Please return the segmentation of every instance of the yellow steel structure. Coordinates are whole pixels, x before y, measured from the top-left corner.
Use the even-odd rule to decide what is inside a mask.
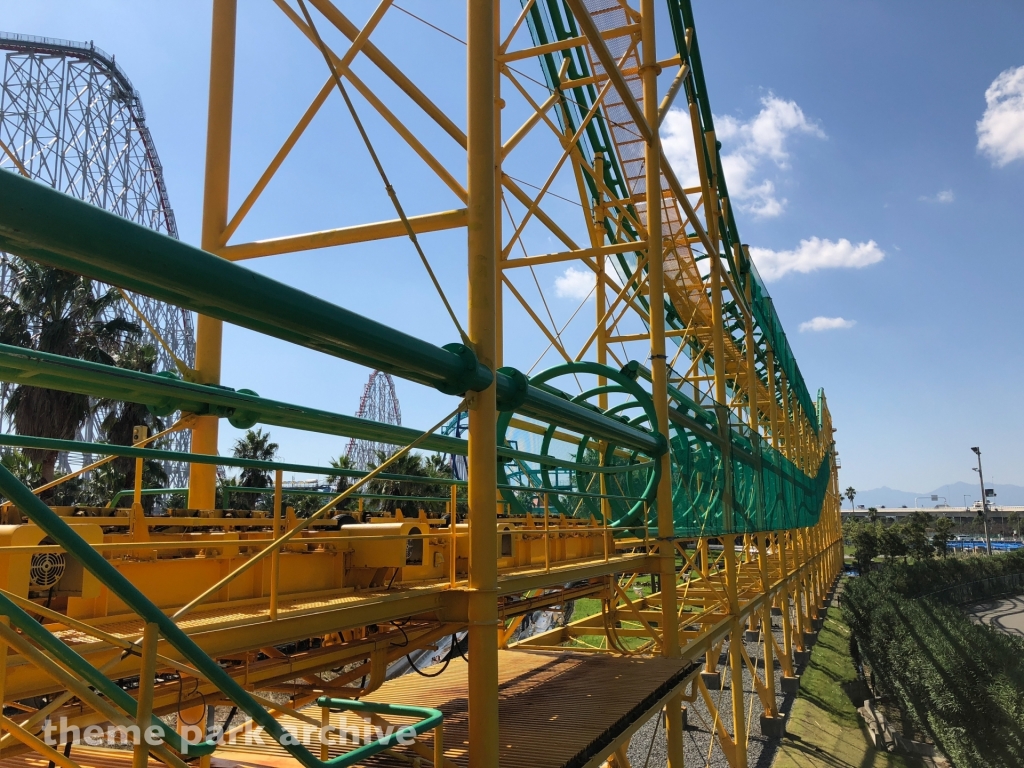
[[[499,681],[515,652],[597,654],[622,664],[654,654],[678,678],[652,701],[664,709],[669,765],[683,766],[683,707],[700,696],[712,714],[718,747],[734,768],[747,766],[748,716],[742,675],[749,671],[765,712],[761,728],[777,731],[775,659],[785,688],[792,685],[842,565],[838,481],[828,407],[812,415],[779,351],[754,317],[749,255],[721,231],[733,214],[720,189],[715,132],[703,130],[688,57],[656,50],[664,9],[658,0],[543,0],[573,23],[559,40],[535,36],[541,0],[467,0],[464,29],[466,120],[462,127],[387,55],[382,20],[403,9],[381,0],[361,27],[329,0],[278,1],[282,34],[296,31],[329,58],[338,76],[390,127],[393,139],[412,151],[452,195],[439,209],[408,216],[240,243],[232,237],[337,86],[326,64],[319,75],[326,81],[238,210],[229,207],[238,0],[213,0],[210,88],[201,247],[232,261],[465,227],[468,282],[466,335],[478,360],[492,373],[523,350],[504,347],[511,321],[522,338],[528,326],[546,353],[570,365],[590,361],[627,370],[631,360],[649,360],[649,393],[655,416],[650,431],[672,435],[679,390],[716,415],[716,437],[727,445],[737,431],[778,451],[809,478],[825,463],[827,490],[815,525],[793,529],[731,528],[733,461],[722,461],[724,528],[680,535],[673,509],[679,475],[671,449],[652,460],[662,467],[646,525],[614,525],[606,475],[601,474],[599,516],[575,518],[551,512],[547,490],[538,490],[536,516],[510,516],[499,487],[497,385],[468,393],[468,523],[458,523],[455,485],[446,522],[415,511],[338,529],[325,519],[301,520],[282,501],[282,471],[277,469],[272,518],[217,511],[215,464],[192,463],[189,510],[175,511],[173,523],[143,514],[140,484],[131,511],[60,508],[56,512],[246,690],[287,692],[290,702],[269,707],[275,717],[331,723],[330,708],[305,709],[320,696],[387,698],[386,668],[410,653],[468,631],[467,752],[437,731],[433,750],[419,745],[416,761],[462,765],[497,767],[502,758]],[[72,687],[66,664],[0,619],[0,694],[20,712],[0,723],[0,762],[34,751],[66,768],[80,764],[39,741],[47,717],[85,726],[117,720],[142,725],[159,715],[236,701],[106,585],[70,559],[56,601],[46,600],[29,570],[36,556],[61,556],[64,551],[8,503],[0,533],[0,589],[5,600],[36,617],[54,637],[114,680],[138,678],[135,709],[125,714],[85,686]],[[565,325],[557,325],[536,275],[551,265],[593,275],[593,291]],[[670,108],[690,113],[699,180],[685,189],[667,160],[658,130]],[[510,645],[524,614],[582,597],[598,598],[603,610]],[[221,377],[222,320],[199,317],[195,383],[217,385]],[[564,63],[547,86],[523,71],[526,60],[572,50],[587,59],[587,70]],[[195,454],[217,454],[218,415],[186,416]],[[630,726],[589,756],[590,764],[625,765]],[[132,765],[183,763],[169,747],[136,745]],[[401,111],[353,70],[356,62],[405,99]],[[581,138],[599,122],[611,140],[590,158],[580,150]],[[713,691],[725,685],[717,663],[725,649],[731,707],[722,713]],[[604,412],[617,404],[606,374],[597,374],[597,404]],[[763,665],[750,658],[742,634],[760,629]],[[512,428],[544,436],[546,425],[516,416]],[[654,574],[659,588],[638,596],[633,584]],[[628,275],[613,266],[620,253],[635,259]],[[696,44],[694,28],[677,31],[687,47]],[[771,632],[773,614],[781,617],[782,643]],[[593,103],[575,101],[582,88],[592,88]],[[554,191],[575,187],[579,205]],[[417,36],[440,34],[418,19]],[[434,19],[458,39],[455,21]],[[606,182],[613,167],[621,170],[618,187]],[[550,241],[558,251],[532,253]]]

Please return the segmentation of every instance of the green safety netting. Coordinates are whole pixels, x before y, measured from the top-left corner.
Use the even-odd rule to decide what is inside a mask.
[[[715,414],[676,392],[674,397],[691,424],[674,424],[672,438],[672,483],[675,526],[677,536],[717,535],[725,532],[746,533],[816,525],[828,488],[832,456],[827,451],[818,467],[804,471],[742,425],[730,425],[727,453],[731,458],[731,494],[725,494],[723,451]],[[732,244],[740,241],[731,207],[720,227],[731,272],[742,287],[749,287],[749,303],[760,337],[773,349],[776,371],[785,374],[791,392],[800,404],[815,433],[820,430],[821,396],[813,402],[764,283],[749,260],[738,266],[732,256]],[[686,30],[695,28],[690,0],[667,0],[677,52],[691,66],[686,85],[696,101],[705,132],[714,129],[695,32],[688,49],[685,43]],[[604,183],[624,199],[630,198],[621,163],[636,162],[636,157],[619,157],[602,109],[579,136],[577,148],[592,165],[597,152],[604,157]],[[540,45],[581,35],[569,7],[561,0],[538,0],[531,5],[526,18],[534,43]],[[643,514],[634,501],[649,485],[648,470],[634,470],[605,475],[606,493],[623,497],[609,501],[615,526],[644,525]],[[567,75],[571,80],[593,76],[585,49],[578,47],[541,55],[539,59],[547,85],[554,90],[564,58],[569,60]],[[565,90],[557,116],[562,128],[575,132],[598,97],[597,87],[592,84]],[[578,471],[571,477],[562,472],[557,483],[544,482],[544,466],[519,467],[521,475],[553,491],[593,489],[598,475]],[[599,499],[565,496],[556,502],[559,513],[599,517]],[[638,254],[622,254],[616,257],[620,277],[626,281],[634,274]],[[684,324],[670,302],[666,302],[667,323],[680,329]],[[719,196],[729,196],[723,172],[717,176]],[[646,525],[656,528],[656,512],[648,506]],[[726,519],[724,496],[732,496],[730,519]],[[583,176],[592,196],[598,193],[592,178]],[[610,454],[606,458],[609,464],[629,462]],[[609,242],[615,242],[611,224],[605,221]],[[591,11],[601,4],[598,0],[584,0]],[[703,146],[703,152],[718,152],[718,148]]]

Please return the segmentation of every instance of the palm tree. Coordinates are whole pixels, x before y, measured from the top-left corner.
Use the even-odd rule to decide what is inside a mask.
[[[151,434],[163,430],[163,422],[144,405],[103,399],[96,404],[98,408],[108,408],[108,413],[99,427],[106,442],[118,445],[131,445],[134,427],[147,426]],[[115,364],[119,367],[146,373],[153,373],[158,355],[153,345],[129,340],[115,356]],[[158,461],[149,460],[144,463],[143,478],[145,487],[163,487],[167,480],[167,473]],[[123,477],[123,488],[133,488],[135,482],[136,460],[122,456],[112,462],[117,470]],[[146,496],[143,503],[148,512],[157,499],[153,496]]]
[[[260,427],[255,430],[248,430],[243,437],[237,440],[233,448],[233,454],[236,458],[251,459],[262,461],[273,461],[277,456],[279,445],[271,441],[269,432],[264,432]],[[241,470],[238,485],[245,487],[260,488],[267,488],[271,486],[270,470],[247,467]],[[265,500],[261,495],[251,500],[255,503],[261,503]],[[247,509],[250,501],[247,495],[244,502],[240,506]],[[225,505],[227,502],[227,492],[225,488]]]
[[[13,294],[0,300],[0,342],[60,355],[109,364],[114,364],[114,355],[126,340],[137,337],[141,330],[138,325],[117,314],[110,318],[123,300],[115,288],[98,289],[90,279],[64,271],[45,267],[19,258],[11,258],[10,265],[14,288]],[[89,416],[91,409],[88,396],[22,385],[15,388],[6,406],[18,433],[60,439],[72,439]],[[42,481],[49,482],[54,478],[57,451],[27,448],[26,453],[32,461],[39,463]]]
[[[398,458],[387,467],[386,473],[423,478],[423,482],[416,480],[403,481],[383,479],[371,481],[371,492],[391,496],[440,497],[444,491],[442,484],[430,482],[430,478],[451,477],[451,468],[441,455],[432,455],[425,460],[421,454],[410,452]],[[431,511],[443,506],[444,502],[409,502],[386,499],[379,505],[382,510],[393,511],[400,508],[422,508]],[[374,469],[389,458],[384,452],[378,452],[378,463],[370,469]]]
[[[0,459],[0,465],[12,473],[22,482],[30,487],[35,487],[42,484],[38,465],[30,460],[22,449],[13,449],[3,453]]]
[[[329,487],[336,493],[341,494],[352,485],[352,478],[344,475],[333,475],[328,477]],[[336,458],[331,458],[329,461],[330,466],[337,469],[352,469],[350,460],[348,456],[343,454]],[[346,510],[352,508],[354,501],[350,496],[335,507],[339,510]]]
[[[850,500],[851,504],[851,512],[855,511],[854,510],[854,499],[857,493],[855,489],[851,486],[845,490],[845,496]]]

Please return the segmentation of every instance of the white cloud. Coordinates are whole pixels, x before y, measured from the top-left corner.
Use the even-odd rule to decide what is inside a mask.
[[[743,121],[731,116],[716,117],[716,135],[723,145],[722,165],[731,196],[737,206],[759,218],[771,218],[781,215],[787,203],[786,199],[777,197],[774,180],[766,177],[762,167],[765,161],[771,161],[780,171],[788,168],[789,154],[786,141],[793,135],[806,134],[825,139],[825,133],[819,126],[808,119],[796,102],[781,99],[770,93],[761,100],[762,110],[749,121]],[[674,108],[667,115],[662,128],[662,141],[666,155],[685,187],[697,186],[699,179],[689,113]]]
[[[863,243],[854,244],[844,238],[836,242],[815,237],[802,240],[795,250],[778,251],[750,246],[750,254],[761,276],[767,281],[776,280],[790,272],[808,273],[827,268],[860,268],[883,261],[885,254],[873,240]]]
[[[596,284],[596,277],[594,272],[590,270],[580,270],[570,266],[565,270],[564,274],[555,279],[555,292],[558,297],[573,299],[581,301],[590,297]]]
[[[955,196],[952,189],[943,190],[932,196],[921,196],[918,200],[925,202],[939,203],[946,204],[954,202]]]
[[[847,320],[841,317],[831,317],[818,316],[810,320],[802,323],[799,325],[799,332],[804,332],[808,331],[817,332],[836,329],[846,329],[855,326],[855,321],[851,320]]]
[[[978,149],[990,157],[994,165],[1003,166],[1015,160],[1024,159],[1024,65],[1001,73],[986,90],[985,97],[987,106],[981,120],[977,122]]]

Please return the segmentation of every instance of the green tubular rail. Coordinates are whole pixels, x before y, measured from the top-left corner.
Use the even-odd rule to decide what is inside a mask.
[[[439,710],[426,707],[390,704],[320,697],[317,701],[318,706],[329,708],[333,711],[345,711],[364,712],[422,718],[415,723],[403,726],[371,743],[364,745],[330,760],[325,764],[338,768],[346,768],[393,746],[401,743],[405,739],[412,738],[441,725],[443,721],[443,713]]]
[[[21,448],[34,448],[64,452],[137,458],[159,461],[175,461],[233,467],[298,472],[307,474],[363,478],[368,472],[352,469],[267,461],[128,446],[0,433],[0,445]],[[539,461],[549,465],[588,472],[613,474],[647,468],[645,464],[618,466],[603,466],[581,464],[548,456],[542,456],[498,447],[499,456],[526,461]],[[467,481],[450,478],[417,476],[382,473],[376,476],[381,480],[435,484],[461,487],[467,485]],[[591,498],[602,498],[600,494],[577,491],[563,491],[569,495]],[[499,485],[500,490],[523,490],[521,486]],[[166,494],[174,491],[167,489],[160,489]]]
[[[157,461],[176,461],[234,467],[297,472],[308,474],[362,478],[368,472],[352,469],[283,462],[275,462],[215,455],[187,453],[169,450],[137,447],[0,433],[0,445],[22,448],[36,448],[53,451],[147,459]],[[382,480],[422,482],[426,479],[433,483],[447,485],[465,485],[466,481],[444,478],[433,478],[387,473],[382,473],[376,476]]]
[[[123,575],[8,470],[0,465],[0,491],[33,522],[102,583],[134,613],[147,623],[156,624],[160,635],[189,663],[236,706],[269,734],[305,768],[321,768],[325,766],[348,766],[347,754],[323,762],[302,745],[214,660],[207,655],[176,623],[149,600]],[[76,673],[87,675],[89,665],[69,657],[69,664]],[[56,655],[64,652],[55,645],[50,651]],[[64,645],[53,637],[53,642]]]
[[[45,185],[6,170],[0,174],[0,249],[51,266],[80,274],[255,331],[414,381],[451,395],[483,390],[495,382],[499,406],[656,457],[667,449],[664,436],[639,430],[592,409],[573,404],[560,394],[530,385],[526,376],[513,369],[501,369],[494,376],[465,345],[451,344],[442,348],[389,327],[57,191]]]
[[[22,348],[0,344],[0,381],[53,389],[148,405],[158,416],[178,410],[227,418],[233,426],[244,429],[260,423],[399,445],[413,443],[421,434],[413,429],[262,398],[250,391],[186,382],[165,374],[149,374]],[[433,433],[420,444],[426,450],[465,455],[468,448],[466,440]],[[569,401],[568,395],[556,389],[535,387],[543,397]],[[506,447],[498,450],[505,457],[531,460],[537,457]],[[632,436],[651,434],[633,429]],[[561,462],[565,467],[576,466],[569,462]],[[607,419],[608,424],[618,424],[615,419]],[[557,465],[558,459],[544,459]]]
[[[250,392],[188,382],[160,374],[150,374],[8,345],[0,344],[0,381],[46,388],[147,405],[157,415],[162,416],[177,411],[222,416],[239,428],[248,428],[258,423],[400,445],[409,444],[421,435],[418,430],[267,399]],[[448,453],[466,453],[466,441],[441,435],[431,435],[421,444],[425,449]]]
[[[133,719],[137,719],[137,702],[134,698],[66,644],[61,641],[25,611],[4,595],[0,593],[0,615],[7,616],[12,624],[38,645],[52,658],[93,687],[98,692]],[[162,739],[174,749],[183,754],[190,753],[196,756],[208,755],[214,751],[216,744],[212,742],[190,744],[153,714],[151,724],[158,728]]]

